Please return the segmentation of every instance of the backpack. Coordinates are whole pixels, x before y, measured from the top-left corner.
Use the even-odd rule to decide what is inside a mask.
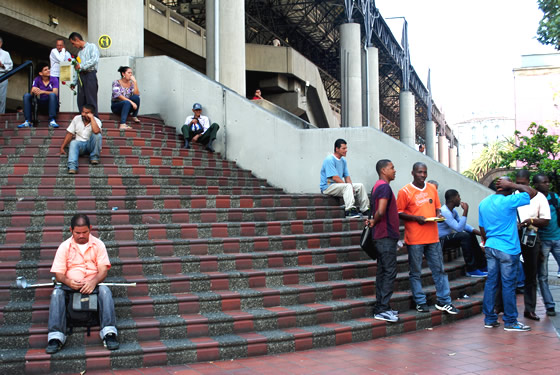
[[[87,327],[87,336],[89,337],[91,333],[91,327],[100,326],[99,311],[76,311],[73,307],[73,295],[76,293],[80,294],[65,285],[62,287],[66,292],[66,316],[67,320],[66,327],[66,335],[72,334],[74,327]],[[98,295],[98,288],[97,286],[91,294],[94,295]]]
[[[558,226],[560,227],[560,207],[558,201],[557,196],[555,193],[551,192],[550,195],[551,195],[551,199],[548,200],[549,205],[556,209],[557,219]]]

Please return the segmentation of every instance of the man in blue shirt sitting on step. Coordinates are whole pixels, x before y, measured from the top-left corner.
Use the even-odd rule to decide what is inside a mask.
[[[369,200],[368,195],[362,183],[353,183],[349,175],[346,158],[347,150],[347,142],[343,139],[336,139],[334,147],[334,153],[326,157],[322,165],[320,176],[320,189],[323,194],[339,197],[343,196],[345,207],[346,217],[361,217],[355,206],[356,200],[362,215],[368,216]]]
[[[469,206],[466,202],[462,202],[459,192],[453,189],[448,189],[445,194],[446,203],[441,207],[441,214],[446,221],[438,223],[439,238],[442,245],[443,250],[459,247],[461,247],[466,266],[466,275],[472,277],[486,277],[486,260],[476,236],[480,235],[480,231],[467,224],[467,218]],[[460,216],[455,208],[461,206],[464,215]]]

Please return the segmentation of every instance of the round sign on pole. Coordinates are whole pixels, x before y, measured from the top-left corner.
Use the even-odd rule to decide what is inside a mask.
[[[111,47],[112,42],[111,38],[107,35],[101,35],[98,40],[98,44],[101,49],[107,49]]]

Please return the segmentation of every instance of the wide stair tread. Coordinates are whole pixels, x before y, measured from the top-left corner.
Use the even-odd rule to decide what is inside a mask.
[[[398,249],[397,274],[390,306],[400,312],[400,321],[394,325],[372,319],[378,262],[370,260],[359,247],[363,219],[345,219],[342,200],[319,194],[287,194],[217,153],[210,153],[196,143],[190,150],[183,149],[183,137],[159,118],[140,116],[141,123],[126,131],[118,130],[118,116],[101,113],[103,144],[99,165],[89,165],[87,157],[80,158],[79,174],[67,175],[67,158],[59,154],[66,126],[76,114],[61,113],[58,118],[61,129],[47,129],[47,118],[41,116],[38,128],[16,129],[20,121],[16,115],[0,115],[0,373],[62,373],[198,362],[278,353],[355,342],[427,328],[479,313],[484,280],[464,277],[464,264],[457,249],[444,253],[446,271],[450,281],[451,295],[461,314],[454,317],[433,309],[431,313],[417,314],[410,291],[406,247]],[[22,275],[31,283],[50,283],[52,259],[60,243],[69,237],[68,223],[75,213],[85,213],[92,219],[93,233],[105,242],[112,264],[106,282],[137,282],[136,288],[111,287],[114,296],[121,349],[109,353],[99,341],[99,327],[94,327],[90,338],[82,328],[75,329],[62,351],[52,356],[45,354],[49,303],[52,287],[16,289],[15,278]],[[424,260],[421,281],[430,302],[436,299],[431,272]]]

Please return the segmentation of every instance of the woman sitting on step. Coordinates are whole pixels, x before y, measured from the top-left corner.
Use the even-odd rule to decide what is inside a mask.
[[[112,84],[112,96],[111,109],[113,113],[120,116],[120,125],[119,129],[133,129],[126,124],[127,117],[132,114],[132,118],[135,123],[139,123],[141,121],[136,117],[138,113],[140,104],[139,89],[135,78],[132,73],[132,69],[127,66],[122,66],[117,70],[121,75],[121,79],[115,80]]]

